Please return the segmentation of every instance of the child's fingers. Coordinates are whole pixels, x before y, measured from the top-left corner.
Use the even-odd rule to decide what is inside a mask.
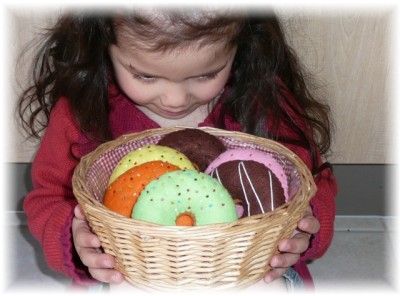
[[[123,282],[123,277],[121,273],[115,270],[111,269],[103,269],[89,268],[89,271],[93,278],[99,281],[107,283],[118,284]]]
[[[318,220],[313,216],[306,216],[300,220],[298,224],[298,229],[299,229],[310,234],[315,234],[319,231],[320,227],[320,224]]]
[[[265,275],[264,280],[266,283],[270,283],[274,280],[278,279],[278,278],[282,277],[282,275],[286,272],[287,268],[275,268],[271,270]]]
[[[306,233],[299,232],[290,238],[279,242],[278,248],[280,252],[285,252],[289,253],[300,254],[307,250],[310,240],[310,235]]]
[[[283,254],[279,254],[275,255],[271,258],[270,265],[272,267],[275,269],[278,268],[285,268],[289,267],[293,265],[299,260],[300,256],[300,254],[297,254],[285,253]]]
[[[72,227],[74,243],[76,248],[85,247],[99,248],[100,246],[100,241],[98,237],[94,234],[91,231],[87,222],[76,218],[74,218],[72,223]]]
[[[302,231],[306,232],[310,234],[315,234],[319,231],[320,225],[319,221],[314,216],[311,210],[311,206],[310,208],[309,206],[304,216],[298,223],[298,229]]]
[[[80,205],[78,205],[80,204],[76,205],[74,209],[74,213],[75,217],[81,220],[85,220],[86,219],[84,215],[83,211]]]
[[[91,248],[80,248],[77,251],[81,260],[84,265],[90,268],[103,269],[110,269],[114,268],[115,264],[115,260],[114,259],[111,255],[104,253],[102,253],[99,249]]]

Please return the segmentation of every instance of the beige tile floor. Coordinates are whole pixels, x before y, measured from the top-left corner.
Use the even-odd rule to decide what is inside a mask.
[[[394,268],[398,262],[394,247],[397,239],[396,234],[396,219],[380,217],[340,216],[336,220],[334,239],[328,252],[321,258],[313,262],[309,266],[314,278],[317,291],[329,291],[333,289],[374,289],[392,291],[397,291],[396,274]],[[8,223],[8,244],[5,248],[5,256],[8,260],[6,267],[7,275],[3,284],[7,290],[33,290],[38,289],[59,290],[63,291],[70,281],[51,271],[47,268],[36,242],[32,240],[25,225],[19,225],[22,223]]]
[[[313,276],[317,290],[330,291],[334,288],[373,290],[375,289],[380,290],[397,291],[398,287],[396,272],[398,259],[398,255],[394,248],[397,237],[395,224],[397,220],[393,218],[389,218],[365,216],[338,216],[335,222],[335,232],[332,244],[326,254],[321,258],[308,265]]]

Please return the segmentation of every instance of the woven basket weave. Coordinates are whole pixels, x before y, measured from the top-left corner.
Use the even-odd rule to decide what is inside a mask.
[[[155,290],[212,288],[223,289],[237,287],[246,287],[260,280],[269,269],[270,258],[277,253],[277,245],[280,240],[291,236],[316,190],[315,184],[309,171],[303,162],[292,152],[280,144],[273,141],[238,132],[233,132],[212,128],[200,128],[222,140],[228,148],[238,148],[242,147],[253,148],[270,153],[283,166],[289,182],[289,191],[290,201],[271,212],[244,218],[232,223],[190,227],[162,226],[123,217],[107,209],[102,203],[102,198],[112,171],[120,159],[128,152],[148,144],[155,144],[163,135],[183,128],[176,127],[149,130],[142,132],[122,136],[115,140],[105,143],[84,157],[76,168],[72,179],[74,193],[85,214],[91,228],[98,236],[105,252],[115,256],[117,264],[116,269],[123,273],[127,281],[136,287]]]

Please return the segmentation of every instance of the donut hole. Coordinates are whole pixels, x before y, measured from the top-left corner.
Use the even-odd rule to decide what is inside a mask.
[[[244,207],[243,202],[242,200],[238,198],[234,198],[233,200],[234,200],[236,211],[236,213],[239,219],[240,218],[243,216],[244,212]]]
[[[178,226],[194,226],[195,224],[195,217],[192,213],[188,212],[184,212],[184,213],[179,214],[176,219],[175,224]]]
[[[243,202],[242,199],[238,198],[233,198],[233,200],[235,204],[235,205],[239,206],[243,206]]]

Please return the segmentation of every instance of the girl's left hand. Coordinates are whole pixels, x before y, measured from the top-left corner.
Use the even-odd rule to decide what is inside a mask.
[[[319,230],[320,226],[319,221],[313,216],[312,211],[310,206],[309,206],[304,216],[298,223],[298,232],[293,236],[289,239],[282,240],[278,245],[279,254],[275,255],[271,258],[270,265],[273,268],[265,275],[264,280],[268,283],[282,276],[290,266],[294,265],[299,259],[301,254],[307,250],[310,242],[310,238],[312,234],[316,234]]]

